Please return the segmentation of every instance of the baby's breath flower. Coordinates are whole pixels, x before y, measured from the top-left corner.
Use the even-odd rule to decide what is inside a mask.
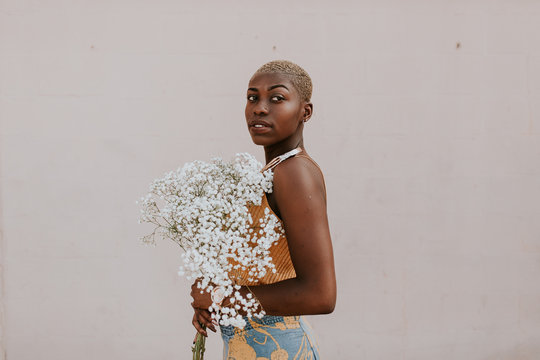
[[[230,307],[221,307],[214,303],[209,308],[213,318],[223,325],[232,325],[243,328],[246,322],[238,312],[242,307],[250,319],[252,316],[263,317],[264,311],[257,312],[259,305],[249,293],[246,300],[238,291],[240,287],[230,275],[233,269],[248,270],[250,280],[257,281],[269,271],[276,272],[269,250],[272,245],[277,243],[284,231],[278,218],[267,209],[259,223],[254,224],[248,206],[259,206],[265,194],[272,191],[273,174],[270,169],[261,174],[262,165],[250,154],[240,153],[230,162],[225,162],[220,158],[213,158],[209,163],[197,160],[186,164],[175,171],[168,172],[161,178],[154,180],[149,187],[149,193],[136,202],[141,205],[140,223],[145,222],[154,224],[154,232],[141,238],[144,244],[155,245],[155,235],[175,241],[184,251],[181,255],[183,265],[179,267],[178,274],[189,279],[199,279],[201,291],[210,292],[215,286],[222,286],[226,297],[232,296]]]

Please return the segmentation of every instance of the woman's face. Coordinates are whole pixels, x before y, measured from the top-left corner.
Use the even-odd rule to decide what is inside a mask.
[[[278,73],[265,73],[254,75],[250,80],[247,92],[247,101],[245,111],[245,115],[249,131],[253,141],[256,145],[270,146],[281,142],[296,134],[301,134],[303,127],[303,121],[311,115],[309,107],[306,111],[306,102],[301,99],[300,95],[292,83],[286,75]]]

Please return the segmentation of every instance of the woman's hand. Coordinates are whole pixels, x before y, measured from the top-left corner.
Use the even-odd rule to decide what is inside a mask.
[[[206,337],[208,336],[207,332],[202,326],[202,325],[216,333],[215,323],[211,317],[211,313],[207,310],[194,308],[194,315],[192,321],[193,326],[196,328],[197,332],[201,334]],[[197,339],[195,338],[194,342]]]
[[[208,309],[212,303],[211,297],[209,293],[197,287],[198,281],[197,279],[191,287],[191,294],[193,301],[191,304],[194,309],[194,315],[192,321],[193,326],[195,327],[198,332],[205,336],[207,336],[206,330],[202,328],[203,325],[207,328],[211,329],[212,331],[216,332],[215,324],[216,326],[217,324],[211,317],[210,311]]]

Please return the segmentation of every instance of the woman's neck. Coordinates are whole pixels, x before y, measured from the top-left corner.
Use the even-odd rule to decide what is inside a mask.
[[[305,151],[303,143],[303,138],[299,139],[287,139],[288,141],[281,142],[279,143],[264,147],[265,153],[265,158],[267,164],[276,157],[286,153],[298,147]]]

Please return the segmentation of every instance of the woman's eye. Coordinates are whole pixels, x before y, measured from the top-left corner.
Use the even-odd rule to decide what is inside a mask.
[[[248,95],[247,98],[248,101],[255,101],[256,97],[255,95]]]
[[[274,96],[270,99],[273,101],[280,101],[285,99],[281,96]]]

